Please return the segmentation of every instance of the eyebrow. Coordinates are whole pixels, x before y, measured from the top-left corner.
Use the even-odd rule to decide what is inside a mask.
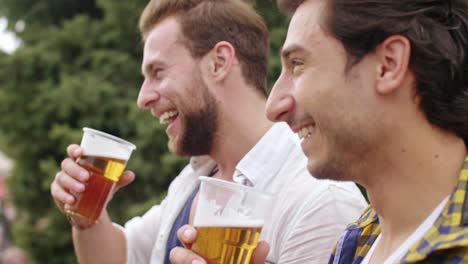
[[[304,47],[297,44],[294,44],[290,45],[285,48],[286,47],[281,48],[279,52],[281,57],[285,59],[288,59],[291,54],[296,52],[300,52],[308,54],[309,52]]]
[[[149,62],[143,65],[141,71],[143,76],[151,71],[155,68],[160,67],[164,67],[166,64],[154,58],[152,59],[150,59]]]

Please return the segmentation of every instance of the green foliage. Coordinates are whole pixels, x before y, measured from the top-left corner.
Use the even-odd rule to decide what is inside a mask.
[[[18,19],[26,23],[25,31],[17,32],[22,41],[21,47],[12,55],[0,54],[0,148],[16,161],[14,171],[8,183],[11,196],[17,209],[18,216],[13,228],[14,243],[28,251],[35,263],[76,263],[73,251],[69,224],[63,215],[56,209],[50,196],[50,185],[65,155],[65,148],[72,142],[79,143],[82,133],[81,128],[87,126],[108,132],[129,140],[138,146],[127,167],[135,171],[137,178],[135,182],[116,195],[109,207],[110,214],[116,222],[122,223],[134,215],[142,213],[154,204],[159,203],[164,196],[169,183],[187,162],[168,153],[166,136],[163,127],[149,115],[138,109],[135,104],[141,82],[140,65],[142,46],[137,26],[138,18],[147,0],[120,1],[106,0],[1,0],[0,5],[0,15],[8,18],[11,30]],[[271,32],[272,52],[269,80],[270,86],[279,73],[280,65],[277,53],[284,38],[286,19],[279,15],[272,2],[261,0],[256,0],[252,3],[266,19]]]
[[[265,20],[267,24],[269,30],[270,36],[270,56],[269,63],[268,82],[270,90],[281,71],[281,61],[279,56],[279,52],[281,48],[285,38],[287,30],[288,18],[280,14],[277,8],[274,0],[252,0],[253,4],[257,11]]]
[[[138,16],[146,1],[123,1],[118,4],[113,1],[103,0],[91,5],[86,1],[16,1],[6,1],[8,9],[2,4],[0,10],[9,15],[10,22],[19,17],[26,21],[26,30],[20,34],[23,44],[12,56],[0,55],[0,145],[16,162],[15,170],[9,181],[11,196],[18,210],[18,217],[13,229],[14,242],[27,250],[36,263],[76,263],[73,252],[69,225],[64,217],[56,209],[50,196],[50,185],[65,155],[65,147],[72,142],[79,142],[82,127],[87,126],[106,131],[134,142],[138,148],[127,166],[137,173],[137,180],[125,190],[125,195],[118,193],[108,209],[116,221],[122,223],[136,213],[141,213],[159,200],[166,190],[169,183],[186,162],[167,153],[165,130],[146,113],[142,113],[136,107],[135,102],[141,82],[140,72],[141,44],[137,26]],[[96,9],[101,15],[96,17]]]

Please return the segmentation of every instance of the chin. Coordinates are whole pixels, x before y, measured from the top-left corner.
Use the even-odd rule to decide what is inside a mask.
[[[171,153],[178,156],[184,156],[184,155],[181,148],[178,143],[171,140],[169,140],[168,144],[168,148]]]
[[[318,179],[324,179],[340,181],[347,181],[346,173],[338,167],[336,163],[330,162],[318,162],[317,160],[313,160],[309,159],[307,166],[307,168],[310,174],[314,177]]]
[[[310,174],[314,176],[316,178],[322,178],[318,173],[320,170],[317,165],[316,161],[314,161],[309,158],[308,161],[307,168]]]

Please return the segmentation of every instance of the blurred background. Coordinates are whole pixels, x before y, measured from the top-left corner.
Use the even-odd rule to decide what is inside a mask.
[[[137,145],[137,149],[127,166],[136,172],[137,178],[135,182],[116,194],[109,206],[109,212],[116,222],[123,223],[133,216],[140,214],[162,199],[169,184],[188,160],[171,155],[167,148],[167,139],[162,126],[147,113],[136,109],[136,99],[142,80],[140,69],[142,54],[142,44],[137,25],[139,16],[148,0],[0,0],[0,257],[10,254],[26,254],[30,263],[75,263],[69,225],[66,219],[54,206],[49,188],[62,159],[66,156],[65,147],[71,143],[79,143],[84,126],[95,128],[129,140]],[[250,0],[252,4],[266,20],[271,34],[271,54],[269,80],[270,87],[281,70],[278,52],[285,35],[287,20],[278,13],[274,1],[264,0]]]

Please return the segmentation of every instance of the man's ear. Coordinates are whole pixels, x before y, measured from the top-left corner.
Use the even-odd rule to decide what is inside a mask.
[[[378,93],[383,94],[387,94],[392,92],[402,85],[408,72],[411,50],[411,46],[409,41],[406,37],[399,35],[394,35],[389,37],[377,47],[376,54],[379,62],[377,72],[377,84],[376,88]]]
[[[231,70],[233,65],[237,63],[237,61],[234,47],[228,42],[224,41],[219,41],[209,53],[208,58],[209,68],[210,74],[215,82],[221,81],[226,78],[226,77]]]

